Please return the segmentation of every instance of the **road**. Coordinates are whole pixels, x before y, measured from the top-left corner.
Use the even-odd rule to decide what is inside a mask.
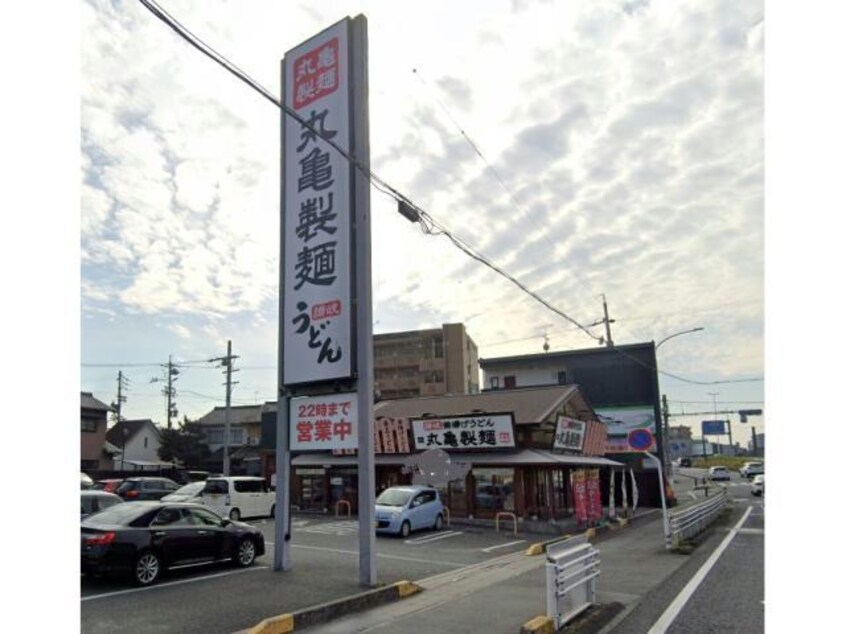
[[[651,590],[628,616],[608,631],[614,634],[667,634],[736,633],[755,634],[764,632],[764,501],[751,495],[751,484],[732,473],[732,479],[726,485],[735,502],[731,517],[721,523],[691,556],[689,561],[661,584]],[[689,473],[697,470],[681,470]]]

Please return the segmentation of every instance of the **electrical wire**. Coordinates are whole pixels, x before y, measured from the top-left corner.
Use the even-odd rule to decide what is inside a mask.
[[[335,150],[352,165],[366,176],[371,183],[380,191],[417,212],[423,232],[429,235],[445,235],[459,250],[507,279],[531,297],[553,312],[576,326],[594,340],[602,342],[603,338],[594,334],[580,323],[531,290],[455,235],[407,197],[381,178],[349,152],[323,134],[245,73],[192,33],[174,17],[169,14],[153,0],[138,0],[153,14],[199,51],[225,68],[229,72],[255,90],[272,103]],[[616,345],[610,347],[639,364],[682,382],[701,385],[715,385],[729,383],[740,383],[764,380],[759,378],[704,382],[687,379],[651,366],[622,351]]]
[[[499,183],[514,204],[541,234],[542,238],[547,242],[553,254],[557,254],[558,248],[549,238],[546,233],[517,199],[515,194],[498,171],[488,160],[474,141],[470,137],[452,114],[436,95],[417,68],[413,68],[412,72],[424,86],[433,93],[433,98],[471,148]],[[561,255],[562,259],[570,266],[569,270],[591,296],[596,297],[596,292],[581,277],[577,272],[577,267],[573,266],[565,256]]]
[[[381,192],[392,197],[399,203],[404,203],[419,213],[424,233],[431,235],[446,235],[453,244],[466,254],[506,278],[550,310],[577,326],[593,339],[599,341],[600,337],[595,335],[577,321],[529,289],[509,274],[472,248],[405,196],[360,162],[356,157],[322,134],[293,110],[288,107],[248,75],[194,35],[175,18],[162,9],[154,0],[138,0],[150,11],[190,44],[255,90],[333,148],[374,183]]]

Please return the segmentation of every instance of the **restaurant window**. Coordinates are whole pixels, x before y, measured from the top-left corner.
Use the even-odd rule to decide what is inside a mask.
[[[480,514],[491,514],[501,511],[514,511],[514,468],[474,468],[472,472],[475,480],[475,489],[474,500],[476,512]]]
[[[513,375],[509,376],[504,376],[504,385],[505,389],[512,389],[516,388],[516,376]]]
[[[490,381],[490,385],[492,389],[499,389],[499,377],[491,377]]]
[[[566,371],[559,371],[557,374],[557,381],[558,385],[566,385],[567,383],[567,375]]]

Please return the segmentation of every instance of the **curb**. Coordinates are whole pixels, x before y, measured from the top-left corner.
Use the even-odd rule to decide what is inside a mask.
[[[349,613],[367,609],[408,597],[421,591],[421,587],[409,581],[400,581],[390,585],[297,611],[267,618],[247,630],[247,634],[286,634],[295,630],[326,622]]]
[[[519,634],[555,634],[556,630],[554,621],[551,617],[545,616],[537,616],[522,625]]]
[[[588,540],[592,541],[596,539],[599,532],[616,531],[629,526],[630,519],[621,518],[606,522],[603,526],[587,528],[583,533]],[[536,556],[545,553],[548,547],[559,542],[567,540],[575,536],[574,534],[565,534],[552,539],[535,543],[528,547],[524,554],[527,556]]]

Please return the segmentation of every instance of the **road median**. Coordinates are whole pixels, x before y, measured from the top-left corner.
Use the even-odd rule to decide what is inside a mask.
[[[420,586],[409,581],[400,581],[389,585],[346,597],[293,612],[267,618],[263,620],[248,630],[246,634],[285,634],[318,624],[327,622],[354,612],[366,610],[411,596],[421,591]]]

